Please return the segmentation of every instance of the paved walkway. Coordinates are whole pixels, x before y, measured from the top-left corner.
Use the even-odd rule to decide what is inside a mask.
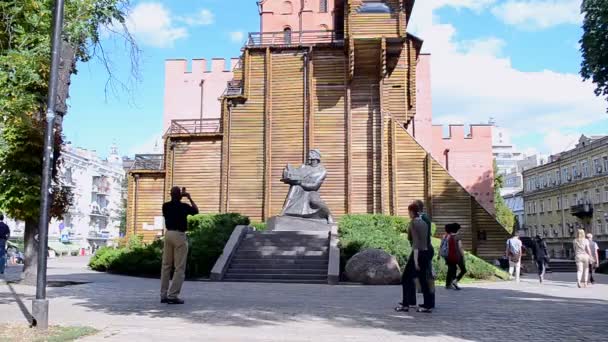
[[[438,309],[432,314],[397,314],[391,309],[400,298],[400,287],[390,286],[367,287],[359,286],[296,285],[187,282],[184,287],[185,306],[162,306],[158,301],[158,280],[116,276],[87,271],[84,258],[67,258],[50,261],[50,280],[84,281],[88,284],[48,289],[51,300],[51,323],[65,325],[88,325],[100,329],[101,333],[84,341],[371,341],[433,341],[501,341],[514,339],[524,341],[607,341],[608,337],[605,327],[608,310],[608,276],[598,276],[602,283],[586,289],[576,289],[573,274],[552,274],[543,286],[531,279],[524,280],[519,284],[509,282],[465,285],[462,292],[437,290]],[[24,309],[29,309],[34,288],[0,283],[0,322],[26,322],[18,303],[23,302]]]

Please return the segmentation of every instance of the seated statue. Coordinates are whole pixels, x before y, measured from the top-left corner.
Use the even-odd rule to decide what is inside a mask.
[[[333,219],[330,210],[320,196],[318,192],[326,177],[327,171],[321,164],[321,155],[318,149],[314,149],[309,152],[309,159],[308,163],[299,167],[295,168],[289,165],[284,169],[281,181],[290,185],[289,191],[282,211],[280,216],[289,216],[313,219],[321,219],[326,220],[329,224],[333,223]]]

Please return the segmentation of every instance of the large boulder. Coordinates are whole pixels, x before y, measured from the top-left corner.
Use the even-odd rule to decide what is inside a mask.
[[[368,285],[392,285],[399,284],[401,279],[401,273],[397,259],[389,254],[379,249],[366,249],[356,254],[347,262],[345,270],[347,277],[350,281],[362,283]]]

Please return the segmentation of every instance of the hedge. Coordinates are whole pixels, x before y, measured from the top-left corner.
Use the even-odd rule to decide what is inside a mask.
[[[237,214],[220,214],[216,215],[198,215],[189,217],[188,224],[189,253],[186,272],[188,277],[204,277],[209,275],[215,263],[223,251],[225,245],[236,226],[241,225],[249,225],[250,221],[248,217]],[[115,248],[106,247],[100,248],[92,258],[89,264],[90,268],[97,271],[107,272],[137,276],[148,276],[159,277],[161,268],[163,241],[159,240],[147,245],[142,243],[140,238],[133,236],[123,247]]]
[[[343,269],[351,257],[363,249],[376,248],[395,256],[401,267],[403,269],[411,252],[411,247],[407,237],[407,231],[409,223],[409,218],[380,215],[345,215],[339,223],[339,230],[341,253],[341,264]],[[501,270],[467,252],[465,258],[467,269],[467,277],[475,279],[490,279],[495,277],[506,278],[506,274]],[[439,280],[445,280],[447,272],[447,267],[444,261],[434,257],[433,264]],[[437,256],[441,240],[433,237],[432,242]],[[433,233],[436,231],[433,223]]]

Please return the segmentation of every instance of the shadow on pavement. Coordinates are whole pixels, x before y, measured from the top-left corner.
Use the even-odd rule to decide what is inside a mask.
[[[268,326],[305,321],[317,321],[337,327],[383,329],[410,336],[434,337],[438,340],[448,337],[476,341],[501,341],[511,334],[517,334],[517,339],[530,340],[544,339],[551,335],[551,341],[598,340],[605,338],[601,329],[605,322],[605,315],[608,310],[608,300],[589,297],[573,298],[561,294],[566,286],[578,296],[587,289],[575,289],[573,284],[558,282],[538,288],[532,283],[522,284],[522,290],[506,289],[508,284],[495,286],[469,285],[459,292],[437,289],[438,308],[432,314],[406,313],[394,313],[393,308],[400,299],[400,286],[386,287],[260,284],[200,282],[186,282],[183,293],[186,305],[170,306],[158,303],[158,280],[126,277],[96,273],[84,273],[56,277],[63,280],[91,282],[80,286],[52,289],[51,297],[65,297],[75,299],[77,305],[96,312],[124,316],[130,319],[145,318],[176,318],[191,323],[227,327],[251,327]]]

